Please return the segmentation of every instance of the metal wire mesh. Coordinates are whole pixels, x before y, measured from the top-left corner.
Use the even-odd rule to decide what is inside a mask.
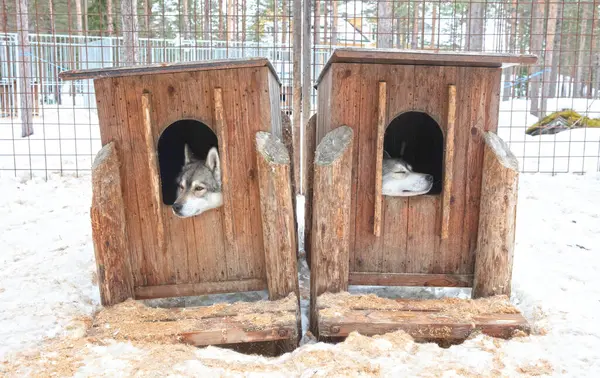
[[[600,170],[600,123],[600,77],[599,1],[570,0],[446,1],[252,0],[191,0],[169,1],[143,0],[0,0],[0,175],[48,176],[54,172],[79,174],[88,171],[100,144],[92,81],[63,82],[57,77],[60,71],[139,64],[262,56],[270,58],[283,83],[281,107],[294,115],[293,122],[305,122],[316,109],[316,92],[311,86],[333,49],[338,46],[534,53],[540,57],[538,65],[504,69],[499,134],[508,142],[525,172],[588,172]],[[528,135],[525,131],[542,117],[561,109],[572,109],[582,116],[576,119],[577,129],[559,132],[566,127],[558,121],[543,130],[544,135]]]

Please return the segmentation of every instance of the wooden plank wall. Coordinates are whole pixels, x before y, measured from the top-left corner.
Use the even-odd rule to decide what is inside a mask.
[[[273,84],[267,67],[235,69],[99,79],[95,80],[103,145],[116,140],[120,153],[123,187],[134,281],[135,288],[162,285],[175,285],[172,290],[162,290],[162,295],[177,292],[176,285],[188,288],[187,296],[212,285],[189,286],[189,284],[231,281],[227,291],[258,290],[266,287],[266,278],[255,148],[255,135],[257,131],[276,131],[278,122],[271,119],[272,92]],[[165,248],[159,251],[156,231],[160,226],[152,208],[150,178],[145,149],[142,116],[141,95],[144,90],[149,90],[152,107],[151,117],[156,142],[164,129],[179,119],[195,119],[209,126],[219,136],[219,130],[214,130],[213,90],[216,86],[222,88],[229,149],[220,152],[222,164],[228,164],[233,216],[232,248],[226,248],[224,242],[222,208],[207,212],[197,217],[181,219],[174,216],[169,206],[161,204],[165,230]],[[149,296],[152,290],[145,290]]]
[[[500,69],[485,68],[336,63],[325,74],[319,85],[319,107],[317,127],[317,142],[330,129],[343,125],[353,127],[355,134],[355,142],[352,183],[352,212],[354,239],[350,252],[350,272],[426,274],[472,274],[474,267],[474,251],[477,235],[483,142],[475,129],[495,130],[497,126],[500,74]],[[437,122],[445,136],[446,128],[448,84],[457,85],[457,118],[455,128],[455,155],[453,176],[452,207],[450,217],[449,238],[442,242],[440,238],[442,212],[441,194],[406,198],[384,197],[382,213],[383,222],[382,234],[379,238],[373,234],[374,178],[373,170],[375,165],[378,85],[379,80],[387,82],[387,124],[401,113],[412,110],[426,112]]]

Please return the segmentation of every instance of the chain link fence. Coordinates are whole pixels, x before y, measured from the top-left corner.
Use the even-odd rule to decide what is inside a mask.
[[[451,1],[223,0],[47,0],[0,0],[0,176],[48,176],[54,173],[81,174],[89,171],[100,142],[92,81],[62,82],[57,75],[65,70],[159,63],[263,56],[271,60],[282,82],[281,106],[290,115],[297,131],[316,110],[316,92],[312,86],[333,49],[344,46],[413,49],[530,53],[538,55],[539,64],[503,69],[499,132],[519,159],[523,172],[600,172],[600,46],[599,1],[572,0]]]

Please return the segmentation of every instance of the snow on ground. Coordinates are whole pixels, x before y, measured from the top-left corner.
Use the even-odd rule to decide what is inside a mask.
[[[135,376],[262,376],[282,377],[335,376],[526,376],[543,375],[573,377],[597,377],[600,373],[600,329],[597,325],[600,312],[600,215],[600,174],[566,175],[523,174],[521,178],[514,269],[514,291],[512,299],[534,326],[534,335],[506,341],[480,335],[458,346],[443,349],[434,344],[415,344],[401,332],[372,339],[355,335],[342,344],[332,345],[321,343],[305,345],[293,352],[277,358],[249,356],[214,347],[200,349],[184,346],[149,344],[134,345],[107,340],[93,341],[82,337],[85,316],[91,316],[98,304],[98,291],[95,281],[88,209],[90,196],[89,177],[51,177],[48,181],[7,179],[0,180],[0,225],[4,230],[0,238],[0,375],[19,377],[35,375],[48,376],[53,371],[60,376],[94,377]],[[412,289],[417,296],[424,297],[446,294],[464,296],[464,292],[435,289]]]

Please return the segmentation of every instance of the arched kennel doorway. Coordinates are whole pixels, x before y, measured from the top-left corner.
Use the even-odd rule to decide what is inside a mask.
[[[392,158],[401,158],[410,164],[415,172],[431,174],[434,179],[432,189],[426,194],[431,195],[440,194],[442,190],[444,151],[444,136],[438,123],[430,116],[427,113],[415,111],[410,111],[399,114],[387,126],[384,137],[384,151],[388,153]]]
[[[205,124],[197,120],[185,119],[174,122],[162,132],[158,142],[158,155],[163,203],[167,205],[172,205],[176,198],[177,185],[176,180],[184,163],[184,147],[187,143],[197,159],[204,160],[211,147],[218,147],[218,140],[216,134]]]

